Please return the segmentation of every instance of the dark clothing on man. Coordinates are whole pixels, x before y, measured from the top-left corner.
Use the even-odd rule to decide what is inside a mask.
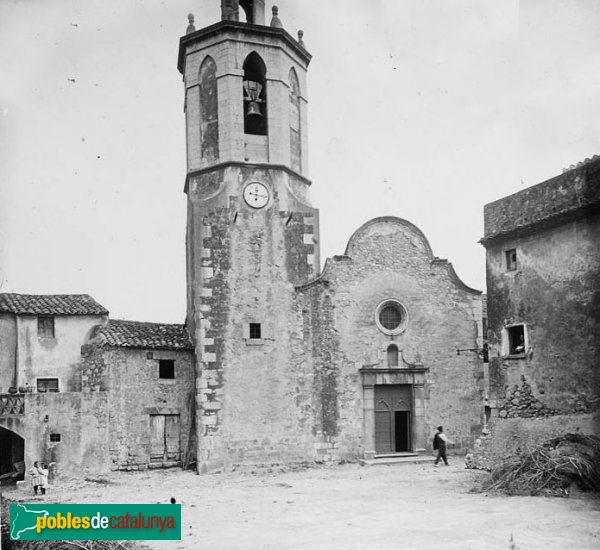
[[[445,438],[441,436],[441,432],[435,434],[433,444],[433,448],[438,451],[438,453],[434,464],[437,465],[440,460],[443,460],[446,465],[448,464],[446,453],[446,443]]]

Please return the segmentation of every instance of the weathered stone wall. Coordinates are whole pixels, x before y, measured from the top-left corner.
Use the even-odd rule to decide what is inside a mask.
[[[220,173],[222,180],[212,174],[194,177],[189,185],[188,267],[189,303],[188,315],[193,321],[199,363],[197,389],[200,468],[211,469],[225,464],[299,462],[312,455],[312,435],[304,429],[306,413],[300,405],[298,379],[303,377],[306,366],[290,364],[290,357],[300,345],[293,335],[296,326],[301,327],[293,312],[293,283],[315,276],[318,269],[318,218],[316,210],[304,202],[305,197],[297,195],[285,171],[264,169],[232,167]],[[245,184],[258,180],[270,189],[271,199],[265,208],[257,210],[246,205],[242,197]],[[249,323],[261,323],[262,338],[253,341],[249,338]]]
[[[19,315],[17,321],[17,328],[18,346],[17,350],[18,364],[18,386],[24,386],[29,385],[35,389],[37,378],[58,378],[60,392],[71,392],[80,390],[80,380],[79,365],[81,358],[81,346],[86,342],[91,330],[96,326],[105,322],[105,316],[55,316],[55,338],[38,338],[37,316],[31,315]]]
[[[484,241],[495,236],[509,235],[517,230],[537,231],[537,227],[559,223],[581,216],[582,209],[591,211],[600,204],[600,157],[582,164],[578,167],[546,181],[509,196],[488,204],[484,208]]]
[[[189,445],[192,451],[195,444],[192,422],[194,409],[194,360],[192,352],[185,352],[115,348],[97,348],[87,351],[82,367],[84,399],[100,394],[106,396],[106,409],[109,427],[107,442],[111,469],[147,469],[150,463],[150,414],[180,415],[180,443],[182,454],[186,453]],[[159,359],[173,359],[175,363],[175,379],[159,379]]]
[[[16,315],[3,312],[0,317],[0,393],[8,393],[8,388],[14,386],[17,335],[16,326]]]
[[[321,452],[339,459],[356,459],[365,451],[364,433],[372,428],[365,426],[363,376],[358,369],[387,369],[386,349],[393,342],[401,350],[405,360],[394,371],[409,370],[407,363],[420,363],[427,369],[424,384],[415,388],[416,393],[422,392],[423,410],[413,410],[413,416],[419,417],[420,427],[412,446],[417,450],[428,448],[436,426],[442,424],[459,447],[469,445],[474,434],[480,433],[482,423],[483,365],[475,353],[456,355],[457,348],[476,348],[481,346],[481,293],[465,286],[456,276],[449,263],[434,258],[423,234],[409,222],[395,218],[379,218],[366,224],[351,238],[345,255],[329,259],[319,281],[300,289],[300,302],[313,353],[315,418],[313,432],[322,438]],[[405,332],[395,336],[388,336],[377,329],[374,311],[383,300],[397,298],[408,311],[408,322]],[[390,379],[398,376],[382,374],[381,380]]]
[[[600,371],[598,364],[600,343],[600,159],[595,159],[552,179],[485,206],[485,237],[481,240],[486,248],[490,360],[490,403],[495,417],[514,419],[504,426],[500,420],[494,422],[496,435],[515,427],[514,438],[528,440],[549,430],[556,435],[578,428],[577,414],[585,426],[590,413],[600,418]],[[525,327],[524,350],[511,356],[506,327],[522,323]],[[506,252],[514,249],[516,253],[516,269],[508,270]],[[517,418],[532,418],[531,422],[520,422]],[[502,438],[498,443],[501,449],[505,442]]]
[[[490,359],[490,384],[492,404],[502,411],[510,393],[526,384],[530,386],[533,398],[543,405],[540,414],[544,416],[544,408],[555,409],[563,414],[597,411],[600,404],[600,372],[597,361],[600,348],[600,215],[579,210],[579,218],[546,227],[530,228],[524,233],[516,232],[486,241]],[[508,352],[506,326],[521,323],[525,325],[525,352],[511,356]],[[576,184],[568,177],[560,189],[574,201],[587,183]],[[517,269],[510,271],[506,269],[505,252],[512,249],[517,251]],[[514,195],[506,199],[512,206],[516,203]],[[552,191],[557,179],[547,182]],[[524,201],[521,207],[526,211],[531,207]],[[551,208],[551,203],[536,208]]]
[[[54,476],[67,476],[82,477],[89,474],[106,473],[109,469],[109,459],[108,446],[109,436],[108,395],[104,392],[91,393],[73,392],[26,395],[24,429],[26,467],[31,469],[34,461],[39,460],[49,463],[54,462],[52,470]],[[50,434],[60,434],[60,442],[51,442]]]

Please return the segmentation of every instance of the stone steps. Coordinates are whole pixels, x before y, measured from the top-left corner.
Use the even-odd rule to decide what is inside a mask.
[[[407,453],[405,454],[381,455],[369,460],[364,459],[360,460],[360,464],[364,466],[389,465],[415,464],[428,463],[433,463],[435,460],[435,456],[412,454]]]

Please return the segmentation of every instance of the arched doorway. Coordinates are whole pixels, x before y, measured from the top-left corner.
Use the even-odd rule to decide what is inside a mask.
[[[0,427],[0,481],[4,484],[11,481],[23,480],[25,467],[24,462],[24,439],[16,433],[2,427]]]

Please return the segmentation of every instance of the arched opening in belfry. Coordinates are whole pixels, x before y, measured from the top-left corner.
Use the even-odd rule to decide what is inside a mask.
[[[256,52],[252,52],[247,57],[243,65],[244,74],[243,79],[244,126],[244,132],[247,134],[266,136],[268,127],[267,112],[266,67],[262,59]]]
[[[246,23],[251,24],[255,24],[254,17],[254,0],[239,0],[239,6],[241,7],[244,14]]]
[[[394,344],[390,344],[387,349],[387,359],[388,367],[398,367],[399,354],[398,347]]]
[[[301,160],[302,156],[301,145],[301,122],[300,99],[300,86],[297,74],[294,68],[291,68],[289,72],[289,90],[290,126],[290,162],[292,169],[301,172]]]
[[[24,439],[16,433],[4,428],[0,427],[0,483],[4,484],[23,479],[25,470],[24,457]]]

